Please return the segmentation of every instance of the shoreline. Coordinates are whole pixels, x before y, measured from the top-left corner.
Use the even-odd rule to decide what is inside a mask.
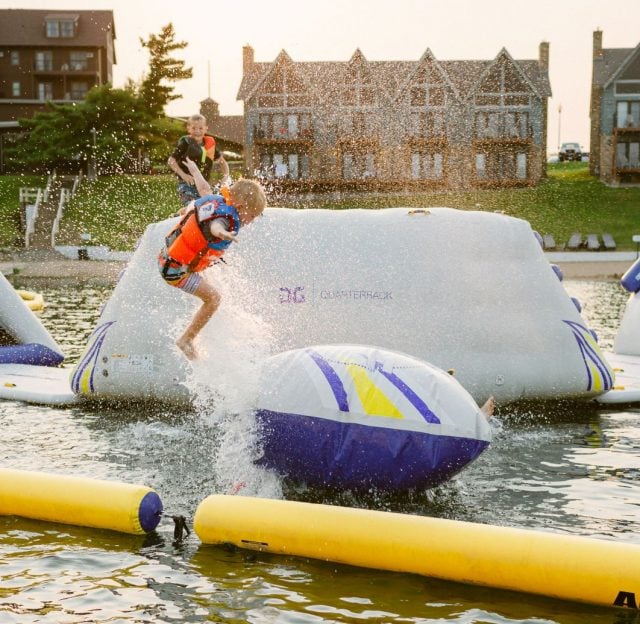
[[[116,283],[120,274],[127,265],[127,261],[113,260],[78,260],[56,257],[38,257],[18,254],[10,259],[0,259],[0,272],[11,282],[42,284],[51,283],[91,283],[105,285],[112,285]],[[635,252],[620,252],[616,258],[606,257],[601,254],[597,257],[584,257],[586,254],[552,253],[545,254],[551,264],[558,264],[566,279],[607,281],[619,279],[633,263],[636,258]]]

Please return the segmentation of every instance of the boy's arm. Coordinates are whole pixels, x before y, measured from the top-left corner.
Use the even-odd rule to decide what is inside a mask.
[[[179,161],[181,161],[184,156],[186,150],[182,138],[178,143],[172,154],[168,157],[167,164],[169,167],[180,179],[189,184],[193,184],[193,178],[180,166]]]
[[[221,181],[222,185],[227,186],[231,185],[230,171],[229,166],[225,159],[223,155],[221,154],[217,162],[218,162],[222,176]]]
[[[184,172],[178,163],[174,156],[169,156],[167,163],[170,169],[179,177],[188,184],[193,184],[193,177]]]
[[[196,163],[189,158],[190,157],[185,157],[184,162],[190,173],[193,178],[194,182],[200,196],[203,196],[212,193],[211,185],[205,180]]]
[[[228,231],[225,227],[226,223],[226,220],[222,218],[217,218],[212,221],[210,227],[210,231],[213,236],[217,238],[225,240],[229,240],[233,242],[237,242],[236,233]]]

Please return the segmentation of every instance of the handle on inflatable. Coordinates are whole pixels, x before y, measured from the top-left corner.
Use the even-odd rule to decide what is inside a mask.
[[[620,281],[621,286],[631,293],[639,292],[640,288],[640,257],[635,262],[623,275]]]

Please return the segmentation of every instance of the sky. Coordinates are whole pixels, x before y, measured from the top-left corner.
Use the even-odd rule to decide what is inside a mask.
[[[148,54],[139,41],[157,33],[168,23],[174,24],[176,40],[188,42],[187,48],[174,54],[193,68],[193,79],[175,83],[175,92],[183,96],[166,107],[169,115],[186,116],[199,111],[199,102],[209,96],[219,103],[221,115],[242,115],[243,105],[236,97],[242,76],[242,45],[249,44],[254,48],[256,62],[272,62],[283,48],[294,61],[347,61],[358,48],[368,60],[418,60],[428,47],[438,60],[493,59],[504,46],[514,59],[537,59],[541,41],[550,43],[550,81],[553,94],[548,103],[548,153],[556,152],[559,142],[577,142],[589,150],[589,106],[591,79],[593,30],[602,30],[604,48],[635,48],[640,42],[640,0],[445,0],[221,0],[193,1],[183,5],[173,0],[0,0],[0,8],[114,10],[117,64],[114,68],[114,86],[122,87],[128,78],[139,80],[148,68]]]

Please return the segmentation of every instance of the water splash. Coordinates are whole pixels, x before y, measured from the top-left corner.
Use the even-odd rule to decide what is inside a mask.
[[[198,338],[202,356],[193,362],[186,384],[194,398],[193,403],[198,417],[216,431],[216,444],[212,445],[212,466],[219,492],[275,498],[283,497],[279,477],[253,464],[260,454],[259,434],[254,416],[254,408],[258,393],[263,364],[271,354],[271,330],[259,317],[244,309],[233,295],[232,289],[242,290],[242,283],[231,274],[215,286],[220,290],[223,304]]]

